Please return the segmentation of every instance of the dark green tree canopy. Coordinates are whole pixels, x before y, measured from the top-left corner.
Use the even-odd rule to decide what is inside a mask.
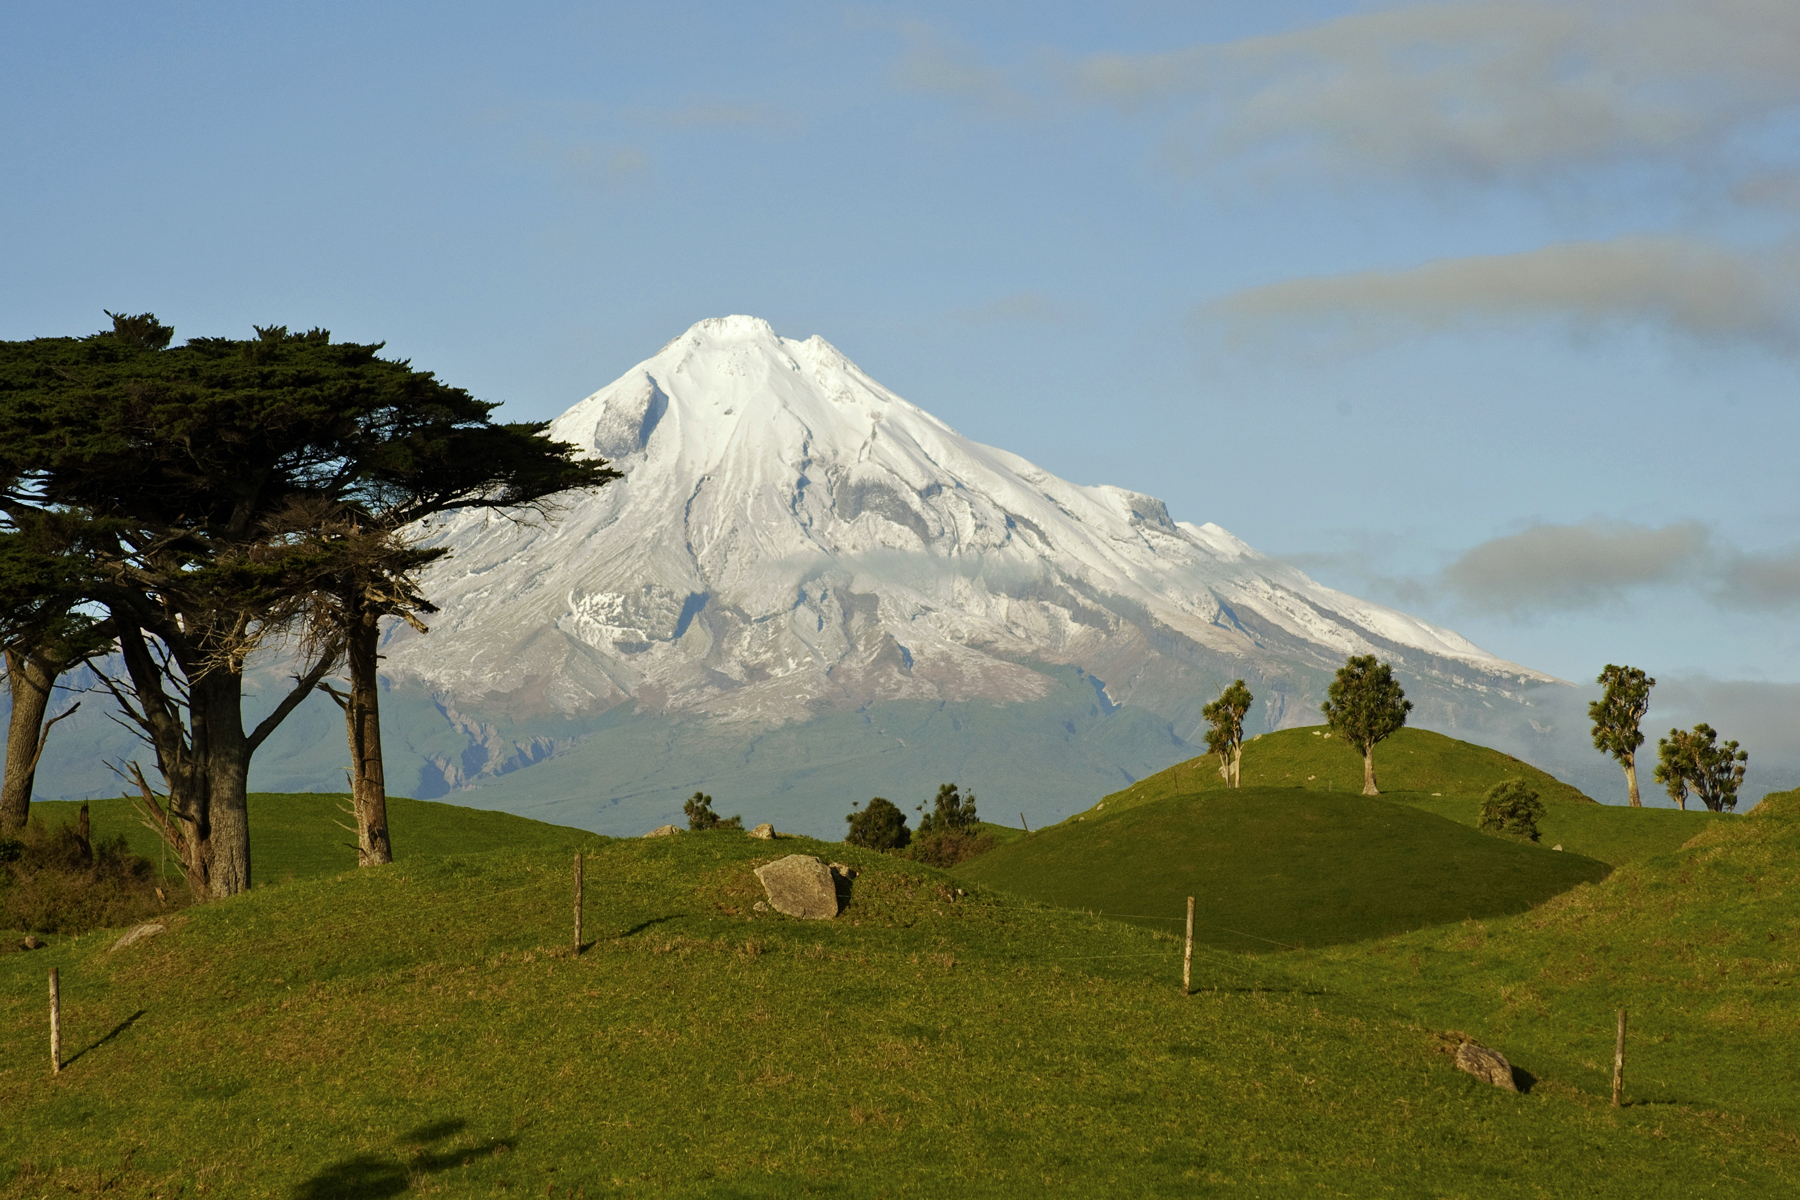
[[[941,785],[933,802],[933,810],[922,815],[917,833],[922,837],[929,835],[972,832],[978,824],[975,793],[971,791],[965,795],[954,782]]]
[[[911,832],[907,827],[905,815],[898,806],[882,797],[873,797],[866,807],[853,806],[853,811],[846,818],[849,830],[845,840],[849,844],[879,851],[895,850],[906,847],[911,839]]]
[[[1719,744],[1717,730],[1701,722],[1690,732],[1672,728],[1667,738],[1658,739],[1659,761],[1654,773],[1655,781],[1663,784],[1671,798],[1684,809],[1688,794],[1697,795],[1709,810],[1717,812],[1734,810],[1745,773],[1748,755],[1735,740]]]
[[[1350,657],[1328,689],[1328,699],[1321,707],[1331,728],[1353,747],[1364,752],[1403,727],[1413,706],[1404,696],[1404,690],[1394,678],[1389,664],[1378,662],[1374,655]]]
[[[1536,791],[1521,779],[1515,778],[1496,783],[1484,796],[1479,813],[1479,827],[1485,832],[1535,843],[1541,837],[1538,825],[1546,810]]]
[[[1650,692],[1656,681],[1639,668],[1608,664],[1596,679],[1605,689],[1601,699],[1590,704],[1589,709],[1594,747],[1623,762],[1632,758],[1645,739],[1639,725],[1647,710]]]
[[[717,829],[742,829],[742,815],[722,819],[713,808],[713,797],[697,790],[684,804],[684,810],[690,831],[703,831]]]

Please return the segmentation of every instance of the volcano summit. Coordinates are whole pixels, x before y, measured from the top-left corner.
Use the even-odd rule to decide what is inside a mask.
[[[1116,487],[1073,485],[1008,452],[976,443],[881,386],[822,338],[784,339],[759,318],[736,316],[702,321],[555,420],[550,434],[612,461],[624,477],[597,492],[571,498],[553,522],[529,523],[466,513],[422,531],[427,543],[453,547],[424,586],[442,610],[427,637],[399,625],[383,648],[395,701],[428,700],[445,725],[405,719],[423,796],[473,786],[493,793],[462,798],[620,833],[665,819],[697,787],[762,818],[817,833],[836,828],[852,800],[930,790],[927,782],[958,777],[1001,806],[1047,820],[1087,804],[1094,795],[1189,754],[1203,703],[1240,675],[1258,697],[1250,732],[1312,722],[1330,677],[1348,654],[1375,653],[1395,664],[1425,726],[1515,735],[1555,679],[1490,655],[1453,632],[1328,588],[1257,552],[1216,525],[1173,521],[1162,501]],[[392,761],[396,784],[413,772]]]

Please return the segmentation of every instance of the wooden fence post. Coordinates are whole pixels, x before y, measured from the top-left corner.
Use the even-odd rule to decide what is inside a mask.
[[[1186,933],[1183,966],[1183,980],[1182,991],[1184,996],[1191,994],[1191,969],[1195,907],[1195,900],[1191,895],[1187,900]]]
[[[1614,1059],[1612,1096],[1612,1107],[1622,1107],[1622,1094],[1624,1053],[1627,1024],[1627,1011],[1621,1008],[1617,1013],[1617,1028]]]
[[[1024,815],[1022,811],[1020,813],[1022,828],[1027,835],[1029,834],[1029,828]]]
[[[583,855],[577,851],[574,860],[573,889],[573,913],[574,953],[579,956],[582,946],[583,888]]]
[[[53,1073],[60,1073],[62,1065],[61,1054],[60,1009],[59,983],[58,968],[49,968],[48,980],[50,1013],[50,1038]]]

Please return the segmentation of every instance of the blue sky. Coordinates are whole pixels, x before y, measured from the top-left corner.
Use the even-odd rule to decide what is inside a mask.
[[[1793,466],[1800,339],[1800,10],[1788,0],[1607,3],[1272,3],[607,5],[68,3],[17,8],[0,51],[6,186],[0,193],[0,338],[93,331],[107,309],[154,310],[184,335],[246,333],[251,322],[330,327],[338,337],[377,341],[526,419],[552,416],[704,316],[752,312],[792,337],[820,333],[886,384],[960,429],[1082,483],[1108,482],[1165,497],[1178,518],[1215,522],[1335,585],[1449,624],[1500,655],[1582,681],[1609,660],[1643,665],[1727,724],[1800,717],[1800,491]]]

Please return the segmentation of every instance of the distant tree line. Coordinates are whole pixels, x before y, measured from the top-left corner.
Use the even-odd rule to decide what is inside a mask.
[[[311,692],[325,691],[344,709],[360,864],[391,862],[379,714],[378,649],[384,621],[403,620],[423,633],[433,607],[420,588],[422,569],[450,551],[418,543],[411,531],[425,518],[467,508],[547,516],[552,497],[618,477],[603,461],[578,459],[576,447],[544,438],[545,423],[496,423],[493,405],[380,352],[383,345],[334,342],[327,330],[258,326],[252,339],[196,338],[174,347],[172,330],[150,314],[110,314],[112,327],[91,336],[0,342],[0,635],[13,702],[0,800],[0,830],[17,829],[28,816],[35,769],[51,726],[72,709],[47,720],[57,679],[85,662],[144,744],[149,771],[137,757],[114,765],[179,864],[195,897],[227,897],[251,886],[247,790],[252,755]],[[267,716],[248,728],[243,715],[243,676],[254,653],[285,646],[294,667],[290,685]]]
[[[845,842],[869,849],[891,853],[945,868],[987,851],[996,844],[993,833],[981,831],[974,791],[962,792],[958,783],[941,784],[928,812],[924,804],[914,806],[919,818],[917,831],[908,828],[906,815],[897,805],[883,797],[873,797],[866,807],[856,802],[845,819],[849,827]]]

